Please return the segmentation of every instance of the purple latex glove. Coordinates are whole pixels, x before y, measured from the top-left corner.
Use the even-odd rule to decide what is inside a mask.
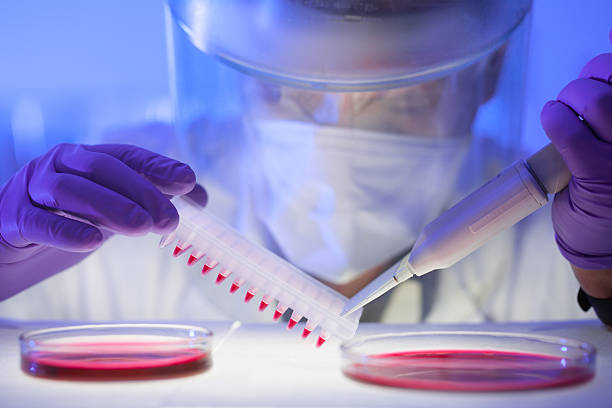
[[[558,247],[566,259],[575,266],[589,270],[595,270],[612,268],[612,52],[597,56],[585,65],[577,79],[568,84],[560,93],[557,101],[550,101],[544,107],[541,114],[541,120],[544,130],[563,158],[573,176],[568,187],[556,195],[552,207],[552,216]]]
[[[140,235],[150,232],[162,233],[172,231],[178,223],[178,215],[168,196],[186,194],[204,206],[207,198],[205,191],[195,183],[195,174],[188,165],[135,146],[125,145],[81,145],[61,144],[28,163],[3,186],[0,193],[0,301],[55,273],[77,263],[102,244],[104,239],[116,232],[128,235]],[[90,221],[97,227],[56,214],[53,210],[65,212]]]

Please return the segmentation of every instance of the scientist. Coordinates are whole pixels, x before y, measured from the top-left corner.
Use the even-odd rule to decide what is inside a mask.
[[[409,87],[364,93],[323,94],[247,77],[242,83],[248,115],[266,118],[257,124],[255,141],[249,139],[252,157],[227,155],[217,164],[211,150],[226,152],[248,132],[229,126],[234,135],[216,145],[201,139],[206,170],[198,170],[198,176],[219,208],[229,196],[240,211],[258,220],[259,226],[240,230],[350,297],[385,268],[425,223],[445,208],[448,196],[470,156],[478,155],[462,135],[468,133],[479,105],[486,101],[490,92],[481,79],[493,77],[503,47],[487,58],[442,78]],[[94,297],[100,293],[123,292],[129,300],[135,287],[146,293],[146,285],[130,282],[130,259],[121,255],[123,269],[110,264],[111,252],[84,260],[108,240],[107,247],[121,235],[128,236],[169,232],[177,225],[178,216],[168,197],[188,193],[204,206],[208,200],[205,191],[196,184],[196,173],[185,164],[136,146],[115,144],[94,145],[59,145],[27,164],[5,184],[0,192],[0,299],[7,299],[40,281],[74,265],[85,271],[94,267],[113,284],[98,282],[86,291],[89,297],[117,309],[121,303]],[[592,304],[601,319],[611,325],[612,268],[612,54],[602,54],[587,63],[576,80],[566,86],[555,101],[547,103],[542,112],[543,129],[564,158],[573,176],[568,188],[555,197],[551,212],[556,241],[563,256],[569,261],[582,288],[579,297],[583,309]],[[543,242],[526,228],[522,248],[492,242],[482,260],[459,266],[441,276],[434,293],[422,295],[435,303],[419,313],[415,320],[440,321],[469,321],[561,318],[576,317],[576,306],[566,301],[569,287]],[[167,306],[184,302],[190,281],[181,281],[181,270],[167,278],[168,261],[133,245],[133,259],[151,258],[159,271],[146,270],[149,285],[164,281],[153,302]],[[401,184],[388,183],[404,174],[418,174],[424,180],[439,180],[435,187],[413,178],[409,194],[402,194]],[[180,309],[151,316],[175,318],[192,316]],[[549,290],[532,286],[534,272],[549,283]],[[229,171],[236,157],[246,164],[244,172]],[[63,298],[51,300],[52,295],[36,296],[43,308]],[[400,305],[410,296],[402,296],[386,308],[405,311]],[[197,135],[208,122],[194,122],[191,132]],[[248,187],[230,193],[230,185],[242,183]],[[356,239],[371,235],[367,248]],[[89,224],[70,218],[67,213],[86,219]],[[68,302],[76,308],[88,299]],[[309,164],[296,170],[295,163]],[[129,317],[120,313],[109,318]]]

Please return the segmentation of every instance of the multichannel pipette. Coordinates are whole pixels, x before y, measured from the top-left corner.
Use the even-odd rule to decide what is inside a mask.
[[[191,250],[187,263],[193,265],[203,260],[202,274],[206,274],[217,268],[216,284],[220,284],[231,276],[233,280],[229,292],[234,293],[242,286],[248,287],[243,301],[248,302],[258,295],[263,295],[259,304],[259,310],[264,311],[270,303],[277,302],[273,317],[276,321],[290,308],[292,313],[287,327],[292,330],[303,317],[307,319],[302,337],[307,338],[315,329],[320,328],[317,346],[321,345],[331,336],[335,336],[342,340],[347,340],[353,336],[357,328],[361,312],[345,316],[339,316],[348,299],[266,249],[250,241],[204,209],[191,203],[188,198],[178,197],[172,200],[179,214],[179,225],[173,233],[162,238],[159,246],[165,246],[172,242],[177,241],[173,254],[177,256]]]
[[[421,276],[433,270],[447,268],[465,257],[488,241],[499,232],[513,225],[547,203],[547,194],[557,193],[567,185],[571,176],[562,158],[551,143],[525,160],[519,161],[501,172],[497,176],[452,207],[426,226],[417,239],[410,253],[351,298],[341,314],[347,315],[364,306],[412,276]]]

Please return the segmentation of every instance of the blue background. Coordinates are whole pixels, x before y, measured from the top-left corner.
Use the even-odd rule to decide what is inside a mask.
[[[98,1],[60,0],[3,0],[0,10],[0,181],[4,182],[23,163],[61,141],[85,141],[97,132],[114,126],[146,120],[170,119],[170,108],[167,70],[163,0],[108,0]],[[533,151],[547,141],[539,125],[539,113],[542,105],[578,74],[583,64],[596,54],[612,51],[607,37],[612,24],[612,0],[535,0],[529,51],[524,134],[521,141],[527,150]]]

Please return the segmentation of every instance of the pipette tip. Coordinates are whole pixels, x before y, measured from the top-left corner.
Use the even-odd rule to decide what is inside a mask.
[[[321,336],[320,335],[317,341],[316,347],[318,348],[322,346],[326,341],[327,339]]]
[[[293,329],[296,325],[299,322],[293,319],[290,319],[288,323],[288,324],[287,328],[289,329]]]
[[[220,273],[219,273],[216,279],[216,284],[221,284],[227,277],[227,276]]]
[[[275,320],[277,320],[282,316],[283,312],[277,309],[276,309],[274,313],[273,318]]]
[[[349,304],[347,304],[342,311],[341,310],[340,316],[344,317],[345,316],[352,313],[357,310],[364,306],[370,302],[369,298],[364,299],[364,300],[353,306]]]
[[[244,299],[245,303],[247,303],[256,295],[253,292],[249,291],[247,291]]]
[[[176,257],[177,257],[186,251],[191,246],[188,246],[184,248],[181,248],[178,244],[173,251],[173,256]]]
[[[199,259],[192,255],[190,255],[188,260],[187,263],[190,266],[197,262]]]
[[[410,271],[399,278],[395,275],[397,268],[392,266],[367,285],[356,294],[352,298],[348,300],[340,314],[343,317],[354,312],[382,295],[413,275]]]
[[[307,328],[304,328],[304,329],[302,333],[302,338],[304,339],[308,337],[311,333],[312,331]]]
[[[240,287],[240,285],[238,285],[238,284],[234,282],[234,284],[233,282],[230,288],[230,293],[232,293],[232,294],[236,292]]]
[[[262,300],[259,305],[259,311],[262,312],[268,307],[269,303],[268,303],[263,300]]]
[[[159,247],[162,248],[173,242],[176,237],[176,233],[174,232],[164,236],[160,239]]]

